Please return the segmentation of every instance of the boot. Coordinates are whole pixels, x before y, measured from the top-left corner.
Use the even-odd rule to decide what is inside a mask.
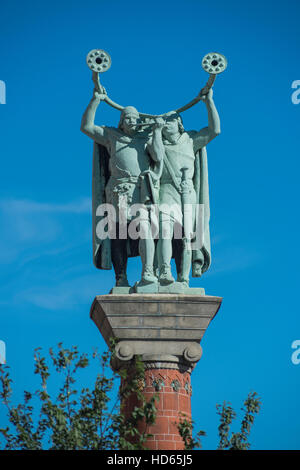
[[[189,278],[184,278],[180,273],[177,278],[177,282],[179,282],[183,284],[184,286],[185,287],[189,287]]]
[[[175,282],[175,280],[172,275],[170,266],[166,265],[168,264],[164,264],[161,266],[159,280],[161,285],[167,285],[171,284]]]
[[[130,287],[130,283],[129,285],[127,278],[127,276],[124,272],[124,274],[120,274],[116,276],[116,287]]]
[[[145,266],[145,267],[143,270],[141,281],[141,283],[145,285],[148,284],[156,283],[157,281],[157,277],[154,275],[153,268],[149,266]]]

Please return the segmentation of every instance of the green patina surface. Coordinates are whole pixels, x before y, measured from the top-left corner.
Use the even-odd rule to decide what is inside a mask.
[[[94,264],[101,269],[114,269],[116,277],[116,286],[112,289],[112,293],[187,293],[204,295],[204,289],[189,289],[190,271],[194,277],[199,277],[209,268],[211,260],[209,225],[210,212],[209,207],[208,178],[206,145],[220,133],[220,120],[213,98],[213,92],[211,88],[198,100],[205,103],[208,119],[208,125],[200,130],[185,131],[180,113],[171,111],[160,117],[150,119],[144,117],[131,105],[122,110],[118,127],[111,127],[95,124],[95,115],[100,103],[108,99],[106,91],[100,84],[94,72],[95,89],[91,100],[82,118],[81,130],[94,141],[93,170],[93,246]],[[98,231],[100,221],[105,222],[104,215],[99,216],[99,207],[103,204],[111,204],[116,213],[116,226],[115,237],[100,239]],[[121,221],[129,229],[132,222],[137,221],[137,215],[130,213],[135,204],[142,204],[144,209],[138,216],[139,233],[144,235],[134,241],[127,232],[127,239],[119,236]],[[129,256],[140,256],[142,263],[142,272],[140,278],[133,287],[129,285],[126,272],[127,262]],[[201,206],[201,244],[191,245],[196,228],[197,207]],[[158,237],[152,237],[150,212],[154,204],[158,209]],[[171,258],[175,258],[177,277],[175,281],[171,271]],[[168,207],[175,206],[177,210],[170,214]],[[181,237],[174,236],[177,229],[181,230]],[[186,206],[190,212],[185,213]]]

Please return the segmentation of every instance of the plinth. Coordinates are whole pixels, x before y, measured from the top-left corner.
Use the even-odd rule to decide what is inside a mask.
[[[116,357],[113,367],[118,370],[122,367],[132,367],[134,356],[139,355],[145,365],[145,382],[143,386],[143,394],[149,399],[154,393],[159,394],[158,410],[155,424],[147,431],[154,435],[146,443],[147,448],[153,450],[181,450],[185,448],[177,426],[182,415],[191,420],[191,373],[202,354],[201,340],[209,324],[219,310],[222,301],[221,297],[201,295],[173,294],[135,294],[119,295],[111,294],[96,297],[92,305],[90,315],[109,346],[111,338],[117,338]],[[134,399],[122,404],[129,413],[134,406]]]

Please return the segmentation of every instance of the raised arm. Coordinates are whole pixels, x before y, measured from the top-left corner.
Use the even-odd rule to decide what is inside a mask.
[[[208,116],[208,126],[202,129],[198,132],[193,134],[194,145],[197,150],[205,146],[221,132],[220,127],[220,120],[219,115],[213,100],[213,91],[211,88],[206,96],[205,94],[202,99],[206,105]]]
[[[156,122],[153,128],[152,141],[147,145],[147,149],[150,155],[155,162],[159,162],[163,160],[164,152],[165,152],[163,143],[162,138],[162,130],[165,123],[165,121],[161,118],[156,118]]]
[[[100,93],[95,89],[91,100],[86,110],[83,115],[81,123],[81,131],[87,135],[100,144],[105,145],[104,133],[104,129],[102,126],[98,126],[94,124],[95,117],[96,111],[101,101],[105,100],[106,94],[104,93]]]

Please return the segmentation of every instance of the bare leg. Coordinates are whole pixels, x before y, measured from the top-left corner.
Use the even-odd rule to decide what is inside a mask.
[[[186,238],[181,241],[183,242],[182,251],[180,254],[180,262],[179,264],[180,268],[177,272],[178,276],[178,282],[185,282],[188,286],[189,282],[189,275],[191,266],[192,254],[192,250],[188,248],[189,242],[188,244]]]
[[[148,220],[142,220],[140,223],[140,229],[141,237],[139,241],[139,251],[141,258],[143,268],[141,281],[146,284],[156,282],[157,279],[153,272],[153,267],[155,251],[155,245],[154,241],[152,237],[150,223]]]
[[[160,283],[164,285],[170,284],[174,282],[174,279],[171,273],[171,269],[172,247],[172,242],[174,227],[174,223],[170,219],[166,219],[161,217],[160,222],[160,235],[158,243],[159,257]]]

